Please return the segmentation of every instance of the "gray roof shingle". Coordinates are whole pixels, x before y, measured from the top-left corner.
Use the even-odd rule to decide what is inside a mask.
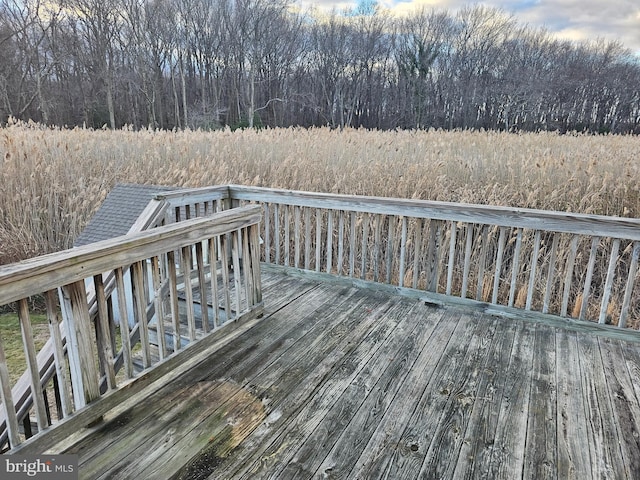
[[[101,206],[78,237],[74,243],[76,247],[127,234],[130,228],[153,197],[160,192],[179,190],[175,187],[134,184],[117,184],[109,193]]]

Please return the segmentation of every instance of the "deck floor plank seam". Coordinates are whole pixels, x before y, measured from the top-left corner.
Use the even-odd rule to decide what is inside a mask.
[[[468,458],[460,456],[462,448],[466,441],[466,432],[470,425],[476,401],[484,397],[490,380],[493,376],[493,360],[499,356],[499,348],[502,344],[509,330],[507,323],[500,319],[493,319],[493,325],[480,337],[477,351],[472,353],[472,358],[464,374],[460,374],[456,389],[452,393],[446,405],[447,410],[434,435],[418,475],[419,478],[452,478],[457,465],[463,466],[467,464]],[[477,315],[473,320],[482,323],[486,320]]]
[[[500,401],[500,407],[496,427],[495,439],[492,445],[490,459],[487,463],[486,472],[486,479],[513,479],[522,478],[522,474],[524,459],[524,445],[526,433],[527,421],[526,413],[528,409],[534,350],[532,337],[535,333],[537,325],[522,323],[516,332],[509,362],[506,367],[507,375]]]

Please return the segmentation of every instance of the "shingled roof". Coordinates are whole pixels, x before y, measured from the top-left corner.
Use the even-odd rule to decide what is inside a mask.
[[[109,193],[101,206],[75,241],[74,246],[80,246],[126,234],[152,198],[159,192],[179,190],[175,187],[134,184],[117,184]]]

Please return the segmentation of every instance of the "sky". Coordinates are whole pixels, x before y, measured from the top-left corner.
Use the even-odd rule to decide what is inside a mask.
[[[500,8],[515,15],[520,22],[534,27],[544,27],[551,33],[561,38],[579,41],[601,38],[608,40],[618,40],[634,52],[640,55],[640,0],[485,0],[481,2],[458,0],[378,0],[379,4],[398,14],[406,13],[417,7],[426,6],[427,8],[446,9],[452,12],[465,5],[477,3]],[[333,0],[310,0],[303,3],[309,3],[321,8],[343,8],[356,5],[357,1]]]

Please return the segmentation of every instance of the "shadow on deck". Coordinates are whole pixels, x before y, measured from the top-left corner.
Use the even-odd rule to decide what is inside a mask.
[[[263,274],[265,316],[247,330],[194,355],[184,372],[171,372],[136,397],[107,413],[102,423],[61,442],[49,452],[79,454],[81,478],[201,479],[246,478],[505,478],[637,478],[640,473],[640,353],[636,343],[529,322],[500,318],[453,307],[439,307],[414,299],[371,290],[272,273]]]

